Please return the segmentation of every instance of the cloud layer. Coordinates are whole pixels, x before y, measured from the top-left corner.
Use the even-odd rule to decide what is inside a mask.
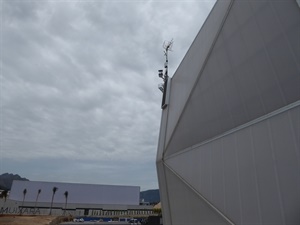
[[[157,70],[162,68],[164,61],[162,42],[174,38],[174,50],[170,55],[170,72],[173,74],[200,28],[214,2],[210,1],[57,1],[29,1],[1,0],[1,7],[1,122],[0,126],[1,136],[1,173],[8,172],[18,173],[31,180],[62,181],[71,182],[140,185],[142,189],[157,188],[155,160],[160,121],[161,94],[156,85],[161,82],[157,76]]]

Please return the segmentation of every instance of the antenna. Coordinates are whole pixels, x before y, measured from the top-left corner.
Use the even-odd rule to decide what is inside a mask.
[[[163,79],[164,83],[160,84],[159,86],[159,90],[163,92],[162,106],[163,110],[166,106],[165,101],[166,97],[166,93],[168,77],[168,52],[171,51],[172,51],[173,42],[173,38],[171,41],[164,41],[163,46],[164,50],[164,54],[166,58],[166,60],[164,64],[164,70],[158,70],[158,76]]]
[[[168,53],[166,52],[170,50],[171,52],[172,50],[171,51],[173,43],[173,42],[173,38],[171,41],[166,41],[168,42],[164,41],[163,46],[164,50],[165,48],[165,53]]]
[[[161,78],[166,82],[168,78],[168,51],[172,51],[173,42],[173,38],[171,41],[164,41],[163,46],[164,50],[164,54],[166,58],[166,60],[164,64],[164,67],[165,71],[161,70],[158,70],[158,74],[160,78]]]

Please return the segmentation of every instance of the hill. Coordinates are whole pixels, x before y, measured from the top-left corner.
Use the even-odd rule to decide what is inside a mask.
[[[155,189],[153,190],[149,190],[140,192],[140,198],[141,200],[144,199],[144,202],[149,202],[150,204],[155,203],[156,203],[160,202],[160,198],[159,189]]]
[[[13,174],[5,173],[1,175],[0,176],[0,189],[5,190],[10,190],[12,185],[13,180],[21,180],[28,181],[28,179],[20,177],[18,174]]]

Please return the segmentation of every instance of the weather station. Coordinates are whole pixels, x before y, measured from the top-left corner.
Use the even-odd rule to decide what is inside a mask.
[[[165,109],[168,104],[167,103],[166,99],[168,82],[168,77],[169,79],[168,72],[168,52],[171,51],[172,51],[173,42],[173,38],[172,40],[167,42],[165,41],[163,44],[165,59],[164,70],[160,69],[159,71],[158,69],[158,75],[163,81],[163,83],[161,83],[158,85],[158,89],[163,93],[162,100],[161,108],[164,109]]]

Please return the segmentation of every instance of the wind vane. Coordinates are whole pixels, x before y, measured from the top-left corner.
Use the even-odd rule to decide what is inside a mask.
[[[164,56],[165,54],[166,60],[164,66],[164,70],[158,70],[158,76],[163,79],[164,83],[159,84],[158,89],[163,92],[162,107],[163,110],[166,106],[165,99],[166,101],[166,93],[168,77],[168,51],[172,51],[173,42],[173,38],[172,40],[167,42],[165,41],[163,44],[164,52]]]

